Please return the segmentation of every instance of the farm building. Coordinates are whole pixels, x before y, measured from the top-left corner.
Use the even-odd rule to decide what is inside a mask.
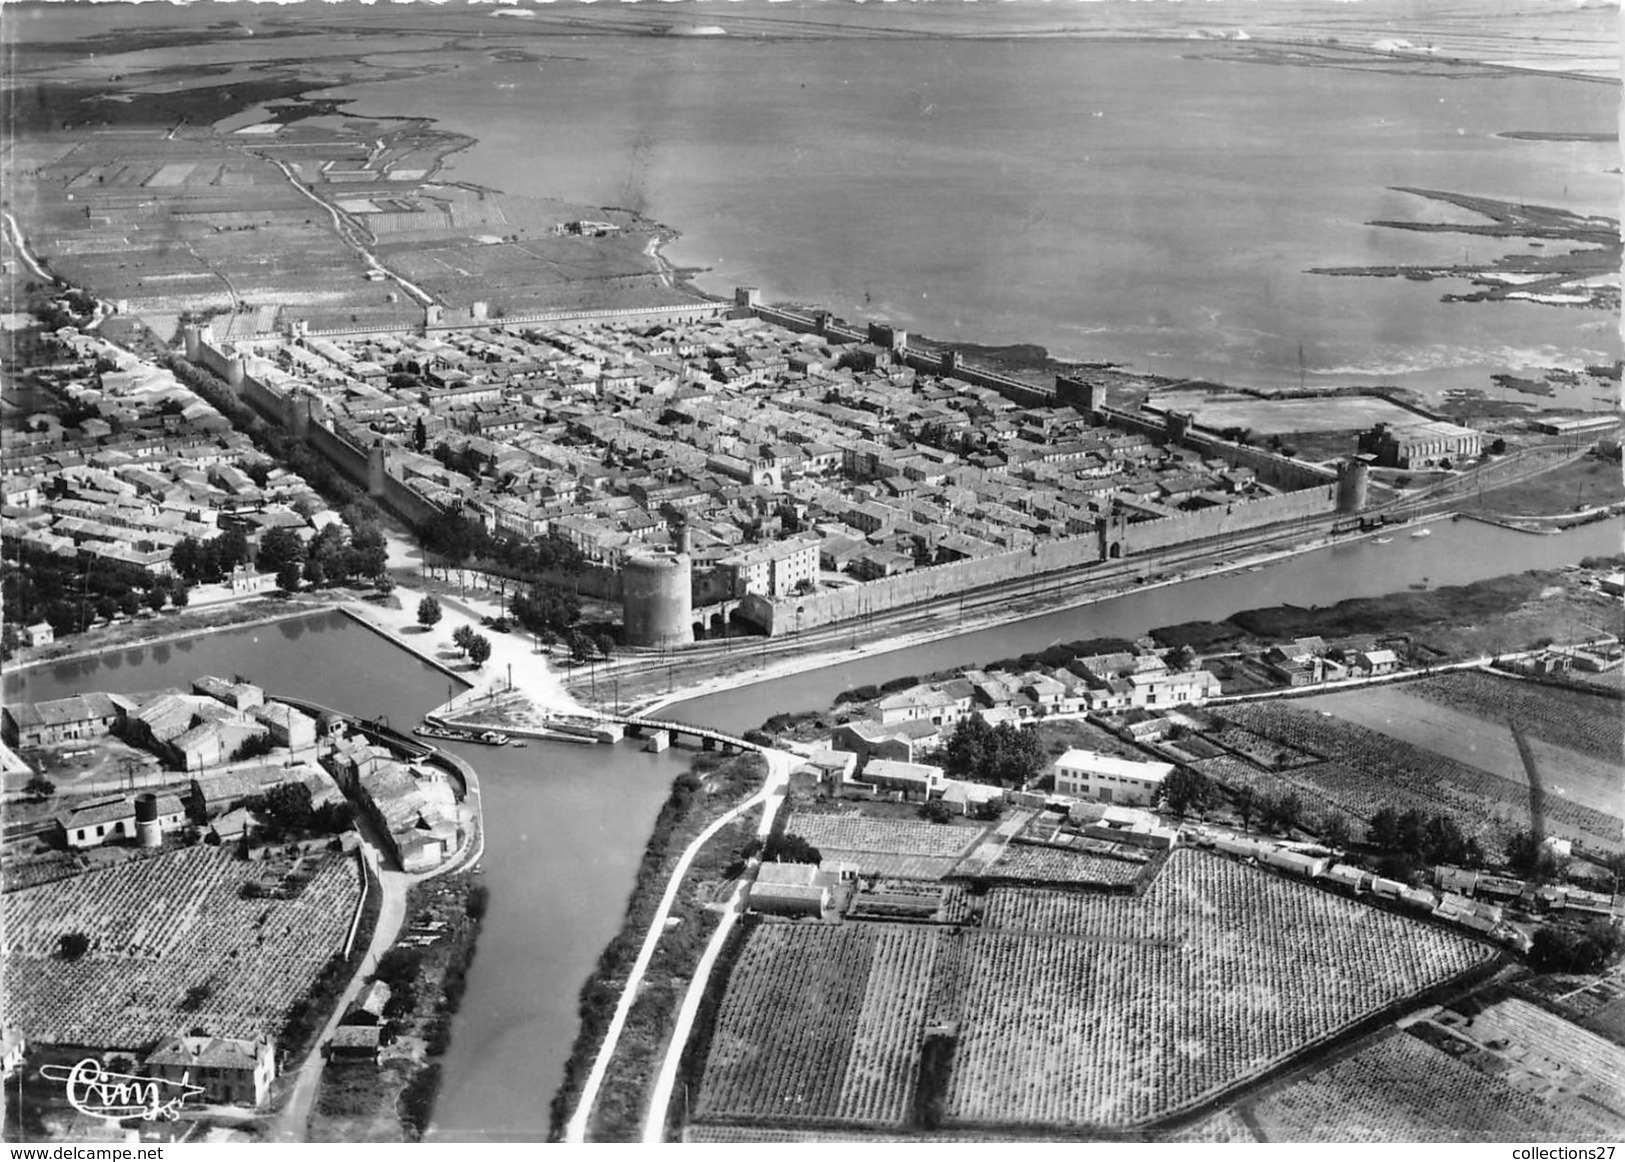
[[[925,719],[885,725],[873,720],[863,720],[837,726],[832,735],[833,748],[856,753],[860,764],[874,757],[910,762],[939,746],[942,741],[941,729]]]
[[[68,741],[103,737],[111,732],[119,719],[121,699],[104,693],[90,693],[82,695],[38,703],[20,703],[0,709],[0,730],[6,743],[13,746],[46,746]]]
[[[1157,799],[1163,780],[1175,770],[1172,764],[1156,762],[1140,762],[1113,757],[1088,750],[1072,749],[1055,761],[1055,789],[1057,794],[1091,799],[1099,802],[1148,806]]]
[[[268,793],[277,786],[293,782],[300,782],[310,790],[312,808],[320,808],[328,804],[343,801],[343,795],[332,777],[311,763],[291,767],[265,765],[200,774],[192,780],[194,800],[201,807],[206,818],[213,818]]]
[[[337,1026],[332,1037],[327,1043],[327,1049],[330,1059],[341,1060],[378,1062],[382,1040],[382,1028],[376,1024],[350,1024]]]
[[[259,820],[246,808],[239,807],[222,814],[212,822],[207,834],[211,841],[219,843],[235,842],[251,835],[259,826]]]
[[[315,719],[292,707],[279,702],[268,702],[252,711],[253,717],[268,728],[274,745],[300,751],[315,746],[317,725]]]
[[[28,646],[35,647],[54,643],[54,629],[49,622],[40,622],[26,627],[24,631]]]
[[[823,877],[817,864],[765,863],[758,870],[757,877],[749,892],[749,906],[756,911],[780,915],[806,915],[821,916],[829,903],[829,889],[820,882]]]
[[[206,675],[193,681],[193,694],[211,698],[237,709],[249,710],[265,704],[264,692],[259,687],[243,682],[232,682],[210,675]]]
[[[1363,675],[1369,677],[1397,672],[1401,667],[1401,662],[1395,650],[1383,649],[1356,654],[1355,666]]]
[[[1306,855],[1298,852],[1276,848],[1263,853],[1262,862],[1270,866],[1310,878],[1325,874],[1330,862],[1327,858]]]
[[[203,1099],[214,1104],[240,1104],[258,1107],[265,1104],[275,1072],[274,1045],[268,1040],[253,1041],[203,1036],[175,1036],[163,1042],[147,1059],[145,1064],[151,1074],[172,1081],[187,1080],[204,1088]]]
[[[420,785],[406,769],[393,762],[361,775],[357,788],[363,808],[384,835],[398,864],[407,872],[424,870],[437,865],[450,855],[461,839],[460,828],[454,815],[450,815]]]
[[[1435,883],[1442,891],[1459,893],[1466,896],[1473,895],[1478,886],[1479,874],[1472,870],[1443,866],[1435,868]]]
[[[857,755],[849,751],[825,749],[812,752],[805,761],[792,772],[792,779],[803,775],[811,784],[811,788],[824,795],[839,796],[846,782],[853,777],[857,764]]]
[[[899,793],[906,799],[924,801],[932,789],[942,778],[942,768],[929,765],[874,758],[864,765],[861,777],[863,781],[884,792]]]
[[[996,786],[957,780],[942,780],[940,786],[940,799],[959,815],[970,815],[986,804],[1003,802],[1005,795],[1004,789]]]
[[[1326,871],[1326,878],[1333,882],[1345,887],[1354,892],[1360,891],[1372,877],[1367,873],[1358,868],[1343,864],[1335,864]]]
[[[65,841],[70,848],[90,848],[115,839],[135,840],[137,836],[137,815],[135,798],[128,796],[116,796],[83,804],[57,818]],[[156,798],[157,822],[161,833],[177,830],[185,824],[185,810],[178,795],[164,795]]]

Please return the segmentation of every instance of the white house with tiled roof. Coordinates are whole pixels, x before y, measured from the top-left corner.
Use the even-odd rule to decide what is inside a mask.
[[[146,1060],[146,1070],[151,1075],[178,1082],[183,1079],[205,1090],[196,1100],[212,1104],[237,1104],[258,1107],[266,1103],[275,1073],[274,1045],[270,1040],[244,1040],[204,1036],[174,1036],[163,1042]]]

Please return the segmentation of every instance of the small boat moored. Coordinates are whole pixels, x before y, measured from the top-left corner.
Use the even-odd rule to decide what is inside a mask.
[[[1412,538],[1419,538],[1426,537],[1431,535],[1431,529],[1426,527],[1415,530],[1410,534]]]

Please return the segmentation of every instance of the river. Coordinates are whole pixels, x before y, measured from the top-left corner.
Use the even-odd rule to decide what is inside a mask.
[[[776,713],[825,709],[840,692],[860,685],[1018,656],[1064,641],[1111,636],[1132,639],[1158,627],[1199,620],[1220,620],[1242,610],[1280,604],[1329,605],[1346,598],[1378,596],[1424,582],[1434,587],[1459,584],[1528,569],[1573,564],[1585,557],[1618,553],[1621,547],[1620,524],[1616,519],[1587,525],[1556,536],[1533,536],[1467,520],[1435,522],[1428,537],[1413,539],[1401,529],[1384,546],[1367,537],[1295,556],[1254,573],[1245,571],[1148,589],[1098,603],[840,664],[829,668],[675,703],[661,711],[669,717],[736,733],[756,727]]]
[[[444,1071],[444,1084],[429,1137],[444,1140],[541,1140],[548,1131],[548,1109],[577,1030],[576,997],[602,949],[619,929],[644,844],[673,778],[687,766],[687,753],[645,754],[632,743],[608,747],[533,742],[526,748],[453,747],[479,772],[487,849],[481,865],[492,896]],[[399,729],[408,729],[455,690],[449,677],[340,613],[327,613],[164,644],[113,651],[96,657],[6,674],[6,701],[54,699],[90,689],[132,693],[188,684],[200,674],[241,675],[273,693],[287,693],[368,718],[386,714]]]
[[[482,864],[493,897],[446,1064],[444,1087],[430,1135],[441,1140],[535,1140],[546,1136],[548,1107],[576,1032],[576,996],[603,947],[618,929],[643,845],[671,780],[688,762],[683,751],[648,756],[629,744],[610,748],[533,743],[527,749],[460,748],[481,777],[487,844]],[[782,710],[821,708],[850,686],[1020,654],[1062,640],[1105,635],[1136,636],[1161,624],[1224,617],[1243,608],[1285,602],[1325,604],[1390,591],[1426,577],[1431,584],[1461,583],[1535,566],[1556,566],[1619,550],[1618,522],[1597,523],[1554,537],[1534,537],[1466,521],[1437,523],[1425,540],[1397,534],[1391,544],[1348,543],[1292,558],[1260,571],[1191,581],[711,696],[675,704],[671,717],[738,732]],[[291,693],[362,716],[388,715],[398,728],[408,728],[450,692],[446,675],[336,612],[8,673],[3,686],[7,701],[51,699],[90,689],[132,693],[188,683],[199,674],[242,675],[271,691]]]

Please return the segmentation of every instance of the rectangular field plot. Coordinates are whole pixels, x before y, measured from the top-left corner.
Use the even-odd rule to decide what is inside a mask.
[[[1046,882],[1115,885],[1129,885],[1145,870],[1141,864],[1026,844],[1011,843],[987,874],[997,877],[1027,879]]]
[[[751,933],[740,955],[718,1014],[695,1111],[697,1117],[717,1116],[798,1120],[836,1118],[842,1106],[847,1070],[864,1001],[879,925],[824,926],[764,924]]]
[[[789,829],[820,849],[830,848],[892,854],[943,857],[958,857],[980,838],[986,829],[937,824],[918,820],[891,820],[848,815],[821,815],[799,814],[793,817]]]
[[[1570,1131],[1616,1137],[1625,1135],[1625,1049],[1521,998],[1507,997],[1469,1016],[1447,1009],[1438,1018],[1455,1035],[1472,1042],[1500,1060],[1497,1070],[1511,1088],[1565,1108]]]
[[[158,1033],[202,1025],[218,1036],[276,1035],[290,1006],[303,994],[328,959],[340,952],[361,896],[360,872],[355,858],[325,857],[293,898],[242,899],[243,884],[266,874],[263,865],[246,863],[221,849],[201,846],[134,861],[0,896],[0,915],[6,935],[3,1023],[27,1030],[37,1041],[125,1048],[143,1047]],[[69,963],[57,954],[61,936],[77,931],[90,937],[90,951]],[[201,1005],[184,1006],[189,989],[200,986],[209,990]]]
[[[1514,719],[1527,734],[1621,765],[1625,763],[1625,736],[1619,728],[1619,702],[1602,695],[1565,689],[1484,673],[1468,673],[1424,679],[1404,687],[1411,696],[1458,710],[1475,718],[1501,722]]]
[[[1404,795],[1420,796],[1434,810],[1451,812],[1466,833],[1482,833],[1495,846],[1498,829],[1537,826],[1540,830],[1618,851],[1622,844],[1622,824],[1620,816],[1591,808],[1568,794],[1554,793],[1564,783],[1542,776],[1546,794],[1534,797],[1529,786],[1386,733],[1297,706],[1241,704],[1226,707],[1223,716],[1249,730],[1299,749],[1336,756],[1338,766],[1349,768],[1372,782],[1367,790],[1373,801],[1385,797],[1398,807]],[[1286,772],[1294,779],[1310,778],[1318,767]],[[1531,813],[1538,810],[1544,819],[1534,820]]]
[[[695,1112],[703,1120],[889,1128],[903,1126],[918,1101],[939,1109],[943,1130],[1127,1128],[1175,1113],[1263,1071],[1360,1019],[1488,961],[1494,950],[1473,940],[1198,851],[1176,850],[1140,898],[1067,890],[994,886],[988,893],[981,929],[878,924],[763,924],[749,936],[721,1006]],[[947,1073],[928,1095],[915,1094],[926,1029],[940,1026],[955,1038]]]
[[[1544,787],[1583,806],[1619,816],[1625,796],[1618,756],[1611,759],[1575,748],[1563,729],[1527,715],[1541,706],[1540,701],[1524,700],[1521,707],[1514,702],[1525,684],[1512,679],[1489,678],[1473,714],[1466,708],[1475,704],[1470,697],[1457,698],[1454,705],[1430,696],[1420,688],[1435,683],[1448,692],[1455,679],[1443,678],[1423,682],[1336,693],[1300,700],[1299,706],[1325,712],[1430,751],[1447,755],[1512,782],[1527,785],[1527,772],[1509,723],[1515,721],[1524,732],[1535,754]],[[1593,702],[1599,715],[1607,710],[1615,715],[1613,740],[1624,737],[1618,726],[1619,704],[1579,693],[1569,701],[1582,707]],[[1495,694],[1506,696],[1498,712],[1492,701]],[[1461,675],[1465,678],[1487,678],[1482,675]],[[1562,691],[1541,691],[1562,697]]]
[[[1585,1136],[1585,1127],[1556,1108],[1406,1033],[1394,1032],[1314,1073],[1246,1104],[1265,1141],[1284,1142],[1559,1142]]]

